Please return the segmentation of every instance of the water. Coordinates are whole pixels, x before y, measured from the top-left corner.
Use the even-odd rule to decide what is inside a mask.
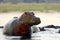
[[[42,31],[34,33],[32,33],[32,35],[30,36],[32,36],[31,40],[60,40],[60,34],[55,31],[56,30],[58,29],[51,30],[51,29],[46,30],[48,29],[45,30],[47,31]],[[0,40],[20,40],[20,37],[18,36],[7,36],[3,35],[3,29],[0,29]]]
[[[47,13],[35,12],[37,14],[35,14],[38,18],[39,16],[41,20],[41,24],[40,24],[36,27],[43,27],[41,26],[51,25],[51,24],[60,26],[60,14],[59,13],[55,13],[55,11],[52,15],[52,13],[47,14],[49,13]],[[60,34],[58,32],[59,29],[50,29],[44,28],[48,31],[43,31],[39,32],[39,31],[35,33],[32,33],[32,38],[31,40],[33,40],[33,39],[36,40],[60,40]],[[0,15],[0,26],[3,25],[3,27],[6,23],[7,22],[15,16],[19,17],[22,13],[18,12],[10,12],[12,13],[9,13],[5,14],[7,13],[1,14]],[[3,33],[2,29],[0,29],[0,40],[20,40],[20,37],[18,36],[4,36]]]

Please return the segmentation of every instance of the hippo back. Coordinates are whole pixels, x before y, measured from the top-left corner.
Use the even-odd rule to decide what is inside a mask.
[[[13,29],[16,25],[18,21],[18,18],[14,18],[10,20],[5,26],[3,34],[10,35],[12,35],[12,31]]]

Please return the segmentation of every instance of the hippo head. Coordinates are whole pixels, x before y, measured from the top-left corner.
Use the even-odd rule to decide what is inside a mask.
[[[20,18],[19,19],[20,23],[23,23],[31,25],[36,25],[40,23],[41,23],[40,18],[39,18],[33,15],[35,14],[32,12],[24,12]]]

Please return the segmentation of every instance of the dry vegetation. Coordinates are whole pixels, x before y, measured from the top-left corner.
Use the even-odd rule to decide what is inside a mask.
[[[17,11],[21,11],[19,12],[26,11],[37,11],[48,12],[49,10],[60,11],[60,4],[53,4],[55,5],[47,4],[1,4],[0,7],[0,12],[6,12]]]

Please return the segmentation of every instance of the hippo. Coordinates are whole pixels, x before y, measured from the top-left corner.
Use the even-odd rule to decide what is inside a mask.
[[[44,28],[56,28],[54,29],[60,28],[60,26],[50,25],[46,25],[48,26],[44,26]]]
[[[18,18],[19,17],[15,17],[9,21],[8,22],[5,26],[4,29],[3,33],[4,35],[13,36],[22,36],[21,40],[22,39],[26,39],[29,38],[27,39],[31,38],[31,26],[40,24],[41,22],[40,18],[36,17],[34,13],[32,12],[25,12]]]
[[[40,31],[47,31],[43,28],[45,27],[40,28],[42,27],[39,27]]]

